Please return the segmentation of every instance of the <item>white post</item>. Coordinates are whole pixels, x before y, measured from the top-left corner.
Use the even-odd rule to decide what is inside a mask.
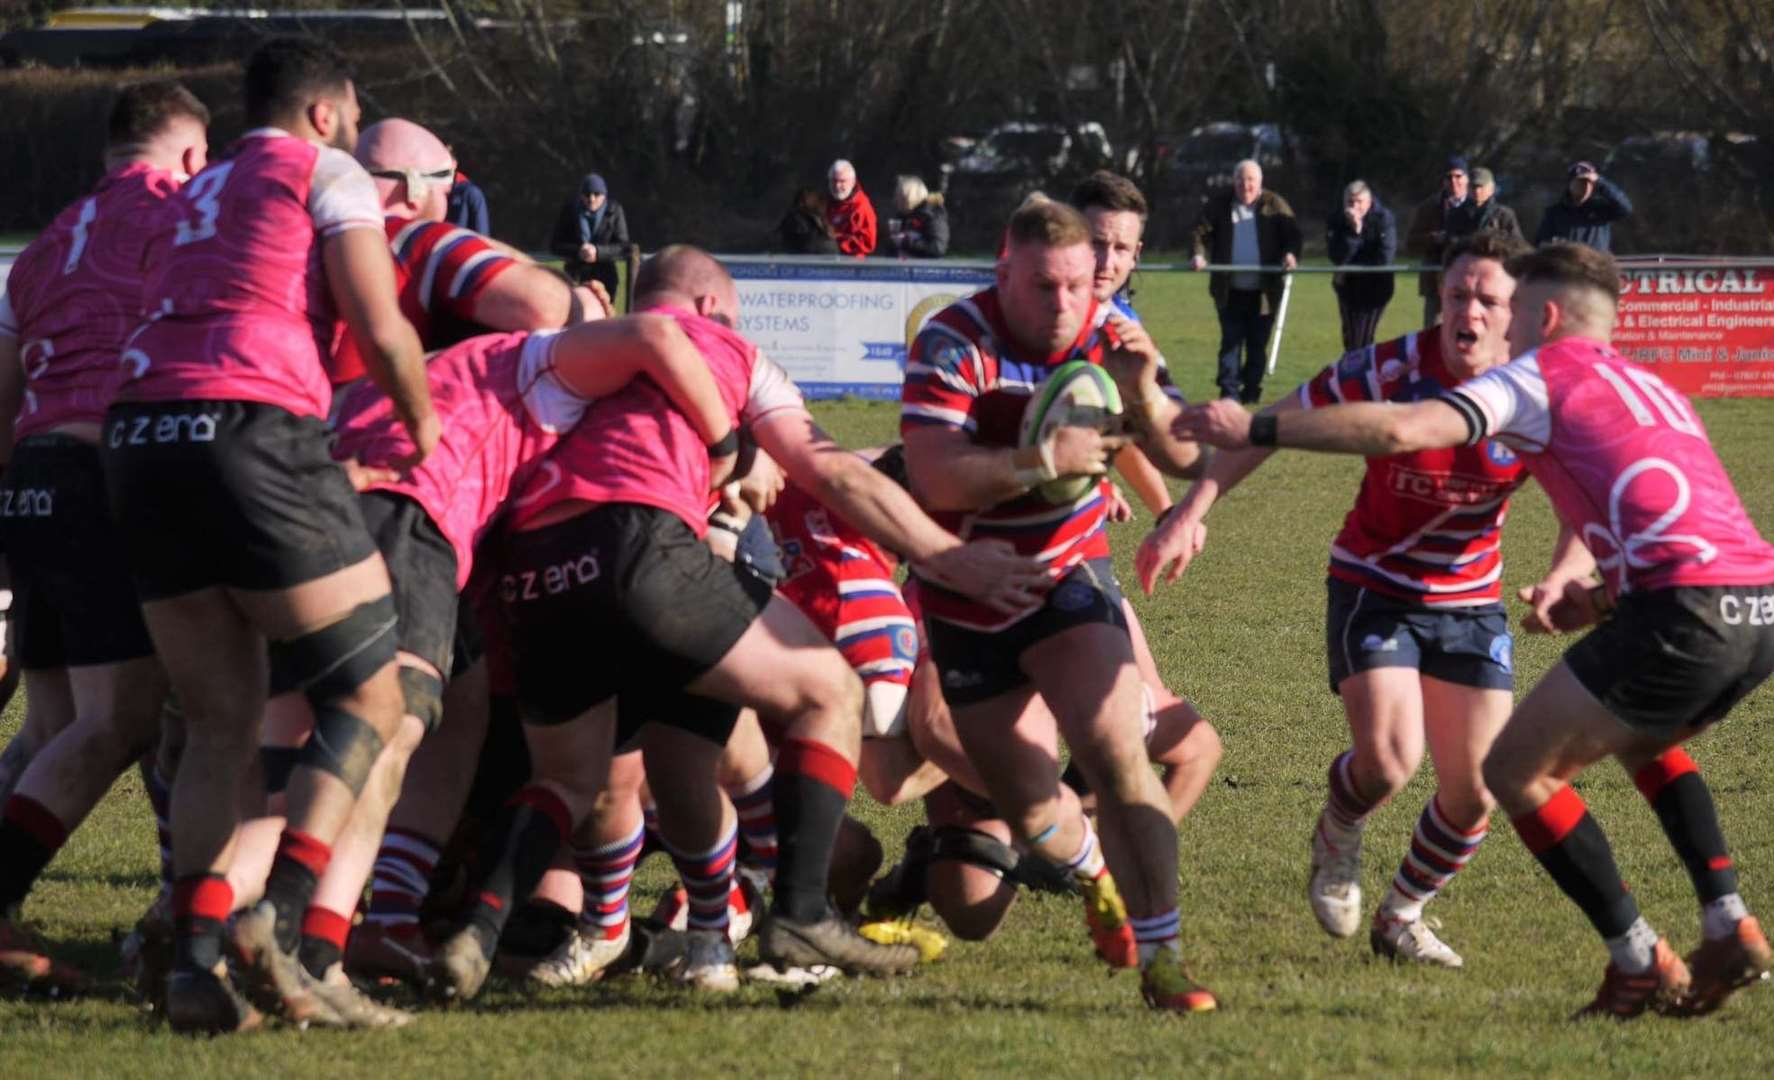
[[[1281,339],[1291,295],[1294,275],[1290,272],[1285,274],[1283,291],[1275,313],[1275,319],[1269,339],[1266,371],[1267,375],[1273,375],[1276,368]]]

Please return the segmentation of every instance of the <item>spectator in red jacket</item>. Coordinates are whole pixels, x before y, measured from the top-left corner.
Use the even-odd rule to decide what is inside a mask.
[[[877,217],[871,201],[859,184],[854,166],[847,160],[839,159],[832,164],[827,176],[831,200],[828,210],[828,218],[841,253],[861,257],[873,253],[877,245]]]

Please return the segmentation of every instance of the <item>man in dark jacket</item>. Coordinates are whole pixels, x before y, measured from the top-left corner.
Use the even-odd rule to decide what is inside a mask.
[[[1569,167],[1567,192],[1562,200],[1547,209],[1540,222],[1535,238],[1536,246],[1555,240],[1563,240],[1586,245],[1602,252],[1611,252],[1611,224],[1630,215],[1633,210],[1631,201],[1618,186],[1599,176],[1594,164],[1581,160]]]
[[[1263,189],[1261,166],[1248,159],[1234,167],[1231,188],[1208,199],[1192,231],[1192,269],[1201,270],[1211,261],[1218,265],[1279,265],[1291,271],[1297,264],[1302,242],[1298,221],[1284,198]],[[1260,399],[1267,344],[1284,285],[1282,273],[1214,271],[1209,284],[1221,327],[1217,382],[1221,397],[1235,397],[1247,405]]]
[[[1478,167],[1471,171],[1471,198],[1466,207],[1470,220],[1469,233],[1492,232],[1509,241],[1526,245],[1526,239],[1514,210],[1497,201],[1494,176],[1488,168]]]
[[[1455,155],[1448,160],[1441,187],[1438,192],[1418,205],[1413,214],[1405,243],[1406,254],[1427,265],[1439,267],[1447,246],[1471,231],[1473,221],[1467,209],[1470,176],[1467,158]],[[1419,275],[1419,294],[1423,299],[1423,326],[1433,326],[1440,318],[1440,270],[1427,270]]]
[[[626,218],[621,204],[609,198],[607,184],[601,175],[592,172],[582,179],[577,197],[563,206],[551,237],[549,250],[564,259],[564,271],[579,285],[594,280],[602,283],[609,296],[615,298],[618,290],[618,264],[627,257],[631,244]]]
[[[1331,217],[1327,224],[1327,247],[1331,263],[1338,266],[1384,266],[1393,262],[1397,249],[1396,222],[1391,212],[1380,204],[1364,181],[1354,180],[1344,190],[1343,213]],[[1334,274],[1332,284],[1338,298],[1344,350],[1351,351],[1374,343],[1381,318],[1396,288],[1392,273]]]

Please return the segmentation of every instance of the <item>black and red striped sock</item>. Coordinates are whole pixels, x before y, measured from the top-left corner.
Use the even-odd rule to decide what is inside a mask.
[[[779,842],[773,909],[795,921],[812,922],[823,918],[827,907],[827,885],[835,842],[856,780],[856,767],[828,745],[808,740],[789,739],[784,742],[777,760],[773,788]]]
[[[1588,811],[1583,799],[1566,784],[1540,807],[1511,821],[1524,843],[1570,899],[1579,906],[1605,940],[1623,936],[1639,918],[1638,908],[1623,882],[1602,829]]]
[[[1657,814],[1666,835],[1686,867],[1702,905],[1738,892],[1738,879],[1722,833],[1714,801],[1693,759],[1682,748],[1673,748],[1638,770],[1633,777],[1638,789]]]
[[[518,791],[502,809],[489,832],[494,842],[478,861],[473,880],[478,891],[466,921],[477,929],[485,956],[490,960],[517,897],[528,897],[555,859],[556,854],[571,834],[572,824],[569,809],[553,791],[533,784]]]
[[[0,820],[0,916],[21,904],[42,872],[67,840],[68,830],[56,816],[39,802],[26,796],[14,794],[6,802]]]
[[[265,887],[264,900],[271,903],[276,913],[275,935],[278,946],[285,953],[293,953],[300,941],[302,921],[319,880],[331,858],[331,846],[300,830],[286,828],[280,837],[277,851]]]
[[[351,916],[312,904],[305,913],[302,924],[298,958],[309,975],[322,980],[330,968],[341,961],[351,924]]]
[[[233,890],[224,877],[207,872],[177,878],[174,883],[172,898],[175,938],[175,965],[181,969],[211,971],[222,961],[222,931],[233,906]]]

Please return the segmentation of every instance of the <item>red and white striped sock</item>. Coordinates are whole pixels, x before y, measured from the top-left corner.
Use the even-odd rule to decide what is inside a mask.
[[[1474,856],[1478,847],[1488,834],[1488,818],[1481,818],[1474,826],[1454,823],[1442,808],[1437,794],[1426,805],[1416,825],[1410,847],[1393,880],[1391,888],[1381,907],[1381,916],[1402,922],[1411,922],[1420,918],[1425,904],[1435,897]]]

